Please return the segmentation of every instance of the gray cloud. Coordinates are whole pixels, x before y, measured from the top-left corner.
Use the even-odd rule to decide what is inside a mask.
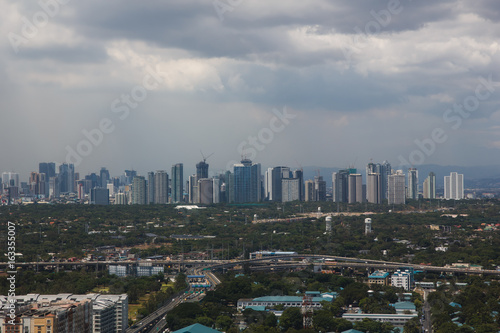
[[[396,161],[400,154],[407,155],[415,148],[414,140],[423,138],[436,127],[443,127],[451,139],[440,147],[441,152],[428,157],[427,163],[470,164],[484,157],[485,163],[499,163],[500,140],[490,128],[498,123],[500,85],[496,84],[494,93],[454,131],[442,118],[445,111],[474,93],[479,77],[493,76],[494,82],[500,79],[499,60],[500,4],[493,0],[481,0],[471,3],[455,0],[428,2],[401,0],[398,13],[385,17],[390,2],[386,0],[355,2],[317,0],[295,3],[276,1],[245,0],[225,14],[222,22],[210,1],[192,0],[135,2],[111,0],[104,1],[73,1],[60,7],[59,12],[15,53],[5,37],[0,44],[0,92],[2,123],[15,124],[4,129],[0,137],[13,143],[5,146],[0,170],[16,168],[23,174],[35,169],[40,160],[64,160],[66,146],[75,147],[84,137],[81,130],[95,128],[103,118],[110,118],[115,128],[80,166],[83,173],[107,165],[117,173],[134,165],[142,171],[165,168],[176,162],[194,164],[199,158],[199,149],[217,152],[211,165],[222,170],[228,160],[239,158],[238,145],[267,125],[273,108],[281,109],[285,104],[300,116],[259,153],[256,159],[266,165],[293,163],[323,165],[352,163],[356,156],[361,164],[371,159]],[[37,3],[21,3],[5,0],[0,2],[2,31],[22,34],[22,16],[30,19],[41,9]],[[113,112],[112,103],[143,85],[144,79],[154,69],[163,82],[151,91],[123,121]],[[11,141],[21,133],[24,140]]]

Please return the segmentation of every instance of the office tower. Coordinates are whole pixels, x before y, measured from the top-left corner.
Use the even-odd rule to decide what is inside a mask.
[[[204,160],[196,164],[196,172],[197,180],[205,178],[209,178],[208,177],[209,164]]]
[[[204,204],[212,204],[213,202],[213,180],[208,178],[198,179],[198,198],[197,203]]]
[[[464,187],[463,174],[459,174],[456,172],[451,172],[449,176],[444,176],[444,199],[452,199],[459,200],[464,199]]]
[[[428,177],[424,180],[423,187],[423,197],[426,199],[435,199],[436,197],[436,177],[435,173],[431,172],[430,172]]]
[[[155,203],[155,173],[153,172],[148,172],[147,191],[147,204],[151,204]]]
[[[157,171],[154,178],[155,178],[154,184],[155,186],[154,202],[157,204],[164,204],[168,203],[168,176],[167,172],[163,170],[158,170],[160,171]]]
[[[234,202],[238,203],[253,202],[257,202],[261,201],[262,188],[261,169],[261,165],[258,163],[252,163],[252,161],[248,159],[243,159],[241,163],[233,165],[234,173]]]
[[[125,178],[124,180],[125,184],[123,185],[127,185],[132,184],[133,180],[134,177],[137,176],[137,172],[134,170],[125,170]]]
[[[87,191],[87,193],[90,193],[90,189],[94,188],[95,187],[99,187],[101,186],[100,177],[95,174],[96,173],[92,173],[90,174],[85,176],[85,180],[88,180],[90,183],[90,187]]]
[[[299,185],[299,201],[304,201],[304,186],[303,171],[302,169],[298,169],[294,171],[293,172],[293,178],[298,179]]]
[[[10,172],[6,172],[2,173],[2,183],[6,185],[6,187],[12,186],[13,187],[20,187],[19,176],[19,174],[18,173]]]
[[[300,200],[300,187],[301,187],[299,178],[284,178],[283,177],[281,186],[282,192],[282,202],[285,202],[296,201]]]
[[[45,190],[46,191],[45,196],[49,198],[49,181],[51,177],[55,177],[56,175],[56,168],[55,163],[50,163],[43,162],[39,163],[39,173],[43,173],[47,176],[45,176],[46,181]]]
[[[390,175],[388,179],[389,180],[388,187],[388,204],[405,204],[405,199],[406,198],[405,191],[405,184],[406,180],[405,178],[405,174],[403,174],[402,170],[397,170],[395,174]]]
[[[418,198],[418,172],[416,168],[409,168],[408,171],[408,181],[407,194],[407,198],[410,199],[417,200]]]
[[[234,188],[234,174],[229,171],[226,171],[225,176],[225,192],[226,202],[231,203],[233,203],[235,199],[234,198],[235,193]]]
[[[360,174],[350,174],[348,180],[348,203],[359,203],[363,202],[363,192],[362,175]]]
[[[104,167],[102,167],[100,171],[100,187],[102,188],[106,188],[107,186],[107,184],[110,179],[110,175],[108,170]]]
[[[314,201],[314,181],[312,180],[309,180],[305,181],[305,201]]]
[[[91,204],[100,205],[109,205],[109,189],[105,188],[96,187],[91,190],[90,201]]]
[[[284,166],[279,166],[277,167],[269,168],[266,174],[266,186],[265,193],[267,200],[277,202],[282,202],[282,189],[281,187],[283,178],[291,178],[291,173],[289,168]]]
[[[60,195],[60,188],[59,177],[55,176],[56,177],[50,177],[49,182],[49,198],[52,199],[58,198]]]
[[[60,192],[63,193],[74,193],[74,185],[75,181],[74,172],[74,164],[63,163],[63,164],[59,166],[59,173],[58,177],[59,177]]]
[[[221,187],[219,178],[214,178],[212,179],[213,183],[213,203],[219,203],[220,201],[220,187]]]
[[[326,181],[324,181],[322,176],[315,176],[314,179],[314,187],[313,191],[314,201],[326,201]]]
[[[46,192],[46,188],[45,187],[47,182],[46,181],[46,176],[44,173],[40,173],[32,172],[30,175],[29,186],[31,195],[39,198],[41,197],[45,197]]]
[[[367,200],[369,203],[380,204],[381,202],[381,177],[379,173],[369,173],[367,176],[366,192],[366,196]]]
[[[348,202],[349,185],[349,170],[340,170],[337,172],[332,172],[332,196],[333,202]]]
[[[183,197],[184,193],[183,184],[184,180],[183,175],[183,163],[179,163],[172,166],[172,170],[171,174],[172,180],[172,184],[171,188],[172,194],[172,202],[174,203],[178,203],[183,201]]]
[[[188,184],[189,182],[188,188],[189,192],[188,194],[190,203],[197,203],[198,201],[198,186],[197,177],[196,175],[192,175],[188,177]]]
[[[132,204],[146,204],[147,194],[146,180],[145,177],[141,176],[135,176],[132,181]]]
[[[384,161],[381,166],[380,170],[381,178],[381,185],[382,199],[388,199],[388,178],[392,173],[392,169],[391,165],[388,161]]]

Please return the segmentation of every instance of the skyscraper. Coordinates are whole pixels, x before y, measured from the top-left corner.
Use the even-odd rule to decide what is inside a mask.
[[[135,176],[132,181],[132,204],[146,204],[147,195],[146,186],[146,181],[145,177],[141,176]]]
[[[397,170],[396,173],[390,175],[388,179],[388,204],[405,204],[405,197],[406,199],[405,190],[405,182],[406,184],[405,176],[401,170]]]
[[[74,169],[74,164],[63,163],[63,164],[59,166],[59,173],[58,178],[59,176],[60,192],[63,193],[73,193],[75,192],[74,188],[75,184]]]
[[[262,186],[261,173],[261,165],[258,163],[252,163],[252,161],[248,159],[243,159],[240,164],[236,164],[233,166],[234,172],[234,200],[236,203],[253,202],[257,202],[261,201]]]
[[[147,202],[148,204],[152,204],[155,203],[155,173],[153,172],[148,172],[147,191]]]
[[[408,177],[407,198],[409,199],[418,200],[418,170],[415,168],[409,168],[408,171]]]
[[[278,167],[269,168],[266,172],[266,180],[265,178],[266,186],[266,197],[269,201],[282,202],[282,178],[291,178],[291,173],[289,168],[284,166],[276,166]]]
[[[332,177],[332,192],[333,198],[332,198],[334,202],[348,202],[349,188],[349,170],[340,170],[337,172],[333,172]]]
[[[314,201],[314,181],[312,180],[309,180],[305,181],[305,201]]]
[[[213,179],[205,178],[198,180],[198,198],[197,203],[204,204],[212,204],[213,202]]]
[[[100,187],[103,188],[107,188],[107,184],[110,179],[110,175],[108,170],[104,167],[102,167],[100,171],[100,183],[101,181]]]
[[[381,202],[381,177],[379,173],[369,173],[367,176],[366,193],[367,191],[366,196],[367,200],[369,203],[380,204]]]
[[[183,196],[184,192],[183,187],[184,182],[183,175],[183,163],[179,163],[172,166],[171,176],[172,178],[172,183],[171,187],[172,195],[172,202],[174,203],[178,203],[183,201]]]
[[[205,161],[200,161],[200,162],[196,164],[196,172],[197,180],[204,178],[208,178],[209,164],[204,160]]]
[[[326,201],[326,181],[324,181],[322,176],[315,176],[314,179],[314,186],[313,191],[314,201]]]
[[[282,189],[282,194],[281,198],[282,202],[284,202],[295,201],[300,200],[300,179],[298,178],[283,178],[281,187]]]
[[[46,181],[45,190],[46,191],[45,196],[49,198],[49,181],[51,177],[55,177],[56,175],[56,170],[55,163],[50,163],[43,162],[39,163],[39,173],[43,173],[47,176],[45,177]]]
[[[293,172],[293,178],[298,179],[299,185],[299,199],[300,201],[304,201],[304,186],[303,171],[302,169],[298,169]]]
[[[168,176],[167,172],[163,170],[160,170],[156,172],[155,177],[155,195],[154,202],[157,204],[164,204],[168,203]]]
[[[426,199],[435,199],[436,197],[436,175],[432,172],[430,172],[428,177],[424,180],[423,187],[423,197]]]
[[[384,161],[381,166],[380,175],[381,173],[381,185],[382,199],[388,199],[388,178],[392,173],[392,169],[391,165],[388,161]]]
[[[361,203],[363,200],[363,192],[362,175],[360,174],[350,174],[348,180],[348,203]]]
[[[451,172],[449,176],[444,176],[444,199],[452,199],[459,200],[464,199],[464,185],[463,174],[459,174],[456,172]]]

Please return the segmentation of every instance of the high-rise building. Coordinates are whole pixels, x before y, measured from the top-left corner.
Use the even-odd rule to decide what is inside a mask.
[[[60,188],[59,177],[55,176],[56,177],[51,177],[49,180],[49,198],[52,199],[58,198],[60,195]]]
[[[309,180],[305,181],[305,201],[314,201],[314,181],[312,180]]]
[[[395,173],[390,175],[388,179],[388,204],[405,204],[405,197],[406,199],[405,190],[405,186],[406,180],[405,174],[403,174],[402,170],[397,170]]]
[[[302,169],[298,169],[294,171],[293,172],[293,178],[298,179],[299,185],[299,199],[297,200],[304,201],[304,186],[303,171]]]
[[[363,202],[363,191],[362,176],[361,174],[357,174],[353,173],[355,174],[350,174],[348,180],[348,203],[359,203]]]
[[[226,171],[225,176],[225,194],[226,202],[231,203],[235,202],[234,195],[235,195],[234,182],[234,174],[229,171]]]
[[[326,181],[324,181],[322,176],[315,176],[314,179],[314,186],[313,191],[314,201],[326,201]]]
[[[452,199],[459,200],[464,199],[464,185],[463,174],[459,174],[456,172],[451,172],[449,176],[444,176],[444,199]]]
[[[49,198],[49,181],[51,177],[55,177],[56,175],[56,168],[55,163],[49,162],[50,163],[42,162],[40,163],[39,164],[39,173],[43,173],[46,175],[45,180],[46,178],[45,192],[46,190],[45,196]]]
[[[125,170],[125,174],[124,185],[127,185],[132,184],[133,180],[134,177],[137,176],[137,172],[134,170]]]
[[[213,180],[213,203],[219,203],[220,201],[220,187],[221,187],[220,183],[220,179],[215,177],[211,180]]]
[[[29,186],[31,195],[32,195],[39,198],[41,197],[45,197],[46,192],[46,188],[45,187],[47,183],[46,180],[46,176],[44,173],[40,173],[32,172],[30,175]]]
[[[59,177],[60,192],[63,193],[74,193],[75,191],[75,183],[74,164],[63,163],[63,164],[59,166],[59,173],[58,177]]]
[[[118,205],[126,205],[128,204],[128,200],[127,195],[126,193],[117,193],[115,196],[115,204]]]
[[[157,204],[164,204],[168,203],[168,176],[167,172],[163,170],[160,170],[156,172],[155,177],[155,195],[154,202]]]
[[[102,188],[106,188],[107,186],[107,184],[110,179],[110,175],[108,170],[104,167],[102,167],[100,171],[100,183],[101,181],[100,187]]]
[[[198,198],[197,203],[204,204],[212,204],[213,202],[213,179],[205,178],[198,180]]]
[[[189,199],[187,200],[191,203],[198,203],[198,186],[197,177],[196,175],[192,175],[188,177],[188,193]]]
[[[135,176],[132,181],[132,204],[142,204],[142,205],[146,204],[147,194],[146,180],[145,177],[141,176]]]
[[[436,197],[436,177],[435,173],[431,172],[430,172],[428,177],[424,180],[423,187],[423,197],[426,199],[435,199]]]
[[[243,159],[240,164],[236,164],[233,166],[234,170],[234,200],[236,203],[253,202],[257,202],[261,201],[262,188],[261,169],[261,165],[258,163],[252,163],[252,161],[248,159]]]
[[[289,168],[284,166],[276,166],[278,167],[269,168],[266,172],[266,177],[265,181],[266,187],[265,191],[266,199],[270,201],[281,202],[282,200],[282,178],[291,178],[291,173]]]
[[[282,193],[281,197],[282,201],[283,202],[287,202],[300,200],[300,186],[301,188],[300,179],[298,178],[283,178],[281,187]]]
[[[381,182],[381,187],[382,199],[388,199],[388,178],[392,173],[392,169],[391,165],[388,161],[384,161],[381,166],[380,168]]]
[[[208,178],[209,170],[209,164],[204,160],[205,161],[200,161],[200,162],[196,164],[196,172],[197,180],[204,178]]]
[[[5,172],[3,173],[2,174],[2,183],[6,185],[6,187],[12,186],[13,187],[20,187],[19,175],[18,173],[10,172]]]
[[[90,202],[91,204],[100,205],[109,205],[109,190],[106,188],[102,188],[96,187],[91,190]]]
[[[409,199],[416,200],[419,198],[418,195],[418,170],[415,168],[409,168],[408,171],[408,177],[407,198]]]
[[[349,200],[348,195],[349,197],[349,170],[340,170],[337,172],[333,172],[332,177],[332,196],[333,202],[348,202]]]
[[[381,202],[381,177],[379,173],[369,173],[367,175],[366,194],[366,198],[369,203],[380,204]]]
[[[151,204],[155,203],[155,173],[153,172],[148,172],[147,189],[147,204]]]
[[[184,182],[183,175],[183,164],[179,163],[172,166],[172,173],[171,171],[172,183],[171,187],[172,195],[172,202],[174,203],[178,203],[183,201],[184,191],[183,186]]]

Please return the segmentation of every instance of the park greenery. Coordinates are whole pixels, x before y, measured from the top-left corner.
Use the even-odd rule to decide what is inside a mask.
[[[250,252],[262,250],[294,251],[301,254],[322,254],[423,264],[442,265],[461,262],[480,265],[487,269],[496,269],[500,264],[500,234],[496,226],[500,221],[500,204],[497,200],[457,201],[420,201],[401,206],[358,204],[351,205],[326,202],[265,203],[246,205],[219,204],[191,210],[177,208],[173,205],[115,206],[34,204],[23,206],[0,206],[0,229],[7,230],[8,220],[16,224],[16,249],[18,262],[46,261],[55,263],[69,258],[78,261],[91,255],[95,258],[108,255],[102,248],[110,246],[117,250],[125,250],[142,258],[158,255],[172,258],[221,259],[248,258]],[[392,313],[395,309],[388,304],[396,302],[401,291],[390,287],[372,286],[373,293],[369,297],[367,285],[363,283],[367,273],[346,269],[342,275],[313,273],[309,270],[287,273],[251,272],[245,268],[243,276],[230,272],[222,276],[222,282],[215,290],[207,292],[202,302],[181,304],[168,315],[167,321],[173,330],[196,322],[228,332],[236,332],[238,321],[246,322],[247,332],[303,332],[301,318],[294,309],[285,309],[279,323],[273,314],[249,310],[237,315],[235,308],[238,299],[272,295],[298,295],[306,291],[337,292],[339,297],[313,314],[314,331],[337,332],[351,328],[366,332],[391,332],[392,327],[367,320],[353,325],[341,318],[342,308],[350,305],[359,306],[365,313]],[[113,294],[127,293],[132,304],[147,294],[151,295],[138,314],[145,316],[166,302],[177,292],[186,289],[185,278],[180,274],[173,287],[161,289],[164,276],[119,278],[96,270],[91,266],[70,269],[62,266],[58,272],[54,267],[34,266],[18,272],[16,294],[88,293],[100,287]],[[451,282],[429,295],[435,332],[499,332],[499,287],[497,282],[463,275],[448,276],[427,272],[415,275],[418,280]],[[325,232],[325,217],[316,215],[319,205],[324,213],[337,211],[345,214],[333,217],[331,233]],[[0,260],[6,262],[7,234],[3,231],[0,235]],[[179,241],[172,235],[188,235],[211,236],[201,239]],[[364,235],[364,219],[369,216],[372,220],[373,233]],[[419,332],[419,322],[413,319],[405,328],[405,332]],[[7,279],[0,276],[0,294],[7,293]],[[471,284],[461,293],[454,284],[458,281]],[[258,219],[281,219],[277,222],[252,223],[256,214]],[[420,312],[424,301],[414,294],[413,300]],[[354,215],[350,213],[367,211],[370,215]],[[453,302],[461,304],[461,308],[450,306]],[[302,212],[314,212],[306,216]]]
[[[305,254],[324,254],[417,263],[430,263],[434,265],[442,265],[462,261],[492,269],[500,264],[500,235],[496,232],[482,231],[484,225],[500,223],[500,204],[496,201],[482,201],[458,202],[447,211],[430,210],[426,212],[398,211],[386,205],[352,205],[343,207],[343,211],[363,211],[367,209],[378,214],[369,215],[372,219],[373,232],[369,236],[364,235],[364,216],[334,216],[332,233],[325,233],[325,217],[317,219],[314,214],[299,221],[289,220],[302,212],[315,211],[321,206],[323,212],[337,212],[337,203],[330,202],[241,205],[215,205],[197,210],[176,209],[174,205],[117,206],[75,205],[46,205],[8,206],[0,207],[0,227],[5,229],[8,221],[16,222],[16,250],[23,255],[18,260],[27,262],[65,258],[83,258],[90,253],[102,255],[99,250],[103,245],[129,249],[142,257],[157,255],[175,256],[181,253],[197,252],[204,259],[230,259],[248,255],[251,251],[266,250],[294,251]],[[170,237],[177,234],[215,236],[210,238],[179,241]],[[255,214],[261,219],[285,218],[284,222],[252,224]],[[6,245],[6,233],[1,233],[0,238],[0,248],[4,249]],[[418,205],[438,207],[438,203],[424,202]],[[456,218],[445,216],[444,213],[459,214]],[[438,251],[437,247],[446,247],[448,251]],[[432,230],[431,225],[438,226],[437,230]]]

